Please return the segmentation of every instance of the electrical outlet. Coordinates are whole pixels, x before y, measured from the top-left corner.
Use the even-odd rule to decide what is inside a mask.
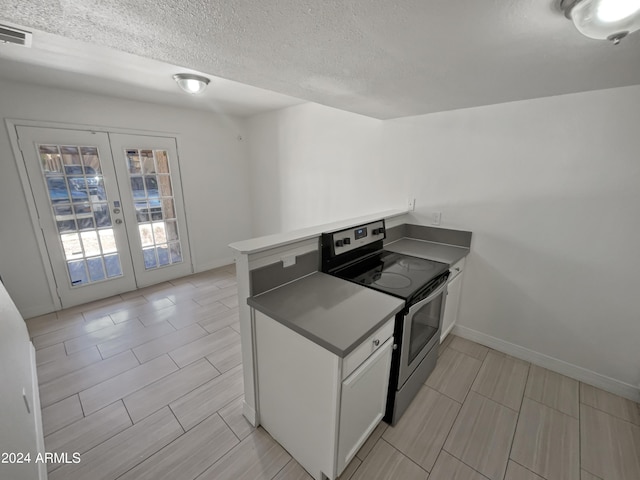
[[[288,255],[290,256],[285,256],[281,257],[281,260],[283,264],[283,268],[289,267],[295,265],[296,263],[296,255]]]
[[[440,212],[434,212],[432,215],[432,225],[436,225],[436,226],[441,224],[441,217],[442,213]]]
[[[408,210],[413,211],[415,211],[415,205],[416,199],[414,198],[410,198],[408,201]]]

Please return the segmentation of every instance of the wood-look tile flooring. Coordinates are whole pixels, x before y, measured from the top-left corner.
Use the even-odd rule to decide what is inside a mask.
[[[26,321],[36,349],[46,451],[81,453],[80,464],[49,465],[50,480],[168,479],[172,480],[221,479],[307,480],[311,478],[262,428],[253,429],[242,415],[243,390],[237,295],[233,265]],[[442,344],[438,365],[396,427],[381,424],[343,473],[341,480],[401,479],[446,480],[640,480],[640,410],[638,404],[452,335]]]

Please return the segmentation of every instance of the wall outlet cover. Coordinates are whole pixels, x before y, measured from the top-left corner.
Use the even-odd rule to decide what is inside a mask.
[[[289,267],[295,265],[296,263],[296,256],[294,255],[288,255],[290,256],[285,256],[281,258],[281,260],[283,264],[283,268]]]

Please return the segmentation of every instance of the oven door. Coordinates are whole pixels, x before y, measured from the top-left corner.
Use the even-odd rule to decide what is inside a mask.
[[[445,283],[425,299],[411,306],[403,321],[403,328],[398,387],[399,390],[434,345],[439,341],[442,318],[444,311],[447,283]]]

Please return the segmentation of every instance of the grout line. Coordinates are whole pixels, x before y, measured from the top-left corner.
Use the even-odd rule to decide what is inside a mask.
[[[509,459],[510,461],[518,465],[529,472],[530,472],[538,477],[539,477],[544,480],[546,478],[545,477],[527,467],[516,461],[510,458]],[[578,470],[578,474],[580,473]]]
[[[470,392],[473,391],[473,393],[484,398],[493,402],[505,408],[506,408],[515,413],[519,413],[519,410],[517,410],[504,404],[493,398],[489,397],[489,396],[475,390],[470,390]],[[521,403],[522,405],[522,401],[521,399]]]
[[[580,471],[582,466],[582,420],[581,416],[582,404],[581,399],[582,395],[581,393],[582,391],[581,382],[578,382],[578,472],[580,476],[582,476]]]
[[[116,436],[121,434],[134,427],[135,425],[132,421],[132,424],[128,426],[119,432],[116,433],[105,439],[99,443],[95,445],[89,449],[81,453],[82,457],[83,456],[110,440]],[[97,411],[89,415],[95,414],[101,411],[116,402],[113,403],[104,407]],[[56,469],[63,466],[65,464],[58,464]],[[79,422],[81,419],[73,423]],[[150,455],[151,457],[155,452]],[[143,461],[146,460],[147,456]],[[125,408],[126,411],[126,405]],[[86,418],[88,417],[83,417]]]
[[[541,405],[546,408],[553,410],[557,413],[575,420],[579,422],[579,418],[561,411],[546,404],[530,397],[526,396],[524,397],[528,399],[528,400],[534,403]]]
[[[206,356],[201,358],[210,364],[218,374],[219,377],[221,375],[226,372],[222,372],[209,360],[208,356]],[[195,363],[194,361],[193,363]],[[233,366],[232,368],[234,368]],[[224,408],[223,406],[222,408]]]
[[[182,424],[177,416],[173,410],[170,404],[167,404],[166,406],[174,417],[185,434],[188,430]],[[160,409],[153,413],[159,412],[157,411],[163,410],[161,409],[165,407],[161,407]],[[202,422],[197,422],[199,423],[194,425],[194,427],[197,426],[197,425]],[[143,418],[147,418],[151,415],[147,415],[147,416]]]
[[[383,424],[387,425],[376,441],[374,443],[365,456],[361,458],[358,455],[364,446],[364,442],[363,445],[358,449],[354,458],[358,458],[362,463],[368,458],[371,452],[380,439],[382,438],[384,434],[390,426],[390,425],[383,421],[381,421],[379,425]],[[372,434],[365,442],[366,443],[372,436]],[[375,431],[378,427],[377,426],[374,430],[375,433]]]
[[[591,408],[607,415],[613,418],[629,424],[635,427],[640,427],[640,424],[634,423],[634,422],[627,419],[621,417],[610,412],[603,410],[602,409],[597,407],[590,404],[579,402],[579,407],[582,405]],[[577,417],[572,417],[575,418]]]
[[[510,456],[514,438],[517,427],[517,423],[519,418],[519,411],[518,412],[500,403],[493,399],[474,391],[475,394],[482,397],[490,402],[508,410],[514,413],[518,413],[518,418],[516,421],[516,427],[513,434],[510,447],[509,455],[507,459],[507,465],[505,465],[505,473],[506,475],[506,470]],[[443,445],[442,449],[458,460],[471,468],[475,471],[477,471],[476,468],[466,463],[461,459],[455,456],[453,453],[446,450],[444,444]],[[447,440],[450,434],[453,427],[459,416],[462,409],[461,408],[447,436]],[[477,472],[479,473],[484,476],[481,472]],[[446,439],[445,442],[446,445]]]
[[[445,452],[451,456],[464,465],[468,467],[474,471],[476,473],[482,477],[488,480],[491,480],[487,476],[480,472],[478,470],[462,460],[447,450],[443,447],[438,456],[439,457],[442,452]],[[508,465],[508,460],[507,462],[507,467]],[[506,471],[506,466],[505,468],[505,473]],[[436,462],[437,464],[437,459]],[[434,466],[435,468],[435,463]]]
[[[148,417],[153,414],[160,410],[166,406],[170,406],[170,404],[177,401],[195,390],[208,383],[219,376],[219,375],[211,378],[196,386],[165,405],[163,405],[157,409],[149,412],[139,419],[137,423]],[[150,387],[163,380],[170,375],[172,375],[179,372],[179,370],[165,376],[146,386],[127,395],[122,399],[123,403],[126,398],[148,387]]]
[[[431,386],[426,384],[427,383],[423,383],[423,387],[426,387],[431,389],[444,396],[445,397],[461,406],[463,405],[463,402],[459,402],[461,401],[455,399]]]
[[[211,468],[217,464],[221,462],[230,455],[233,450],[239,446],[243,442],[239,442],[241,443],[235,445],[222,455],[216,461],[210,465],[194,479],[192,480],[196,480],[201,479],[205,472],[207,472]],[[257,433],[259,427],[249,434],[245,439],[245,440],[251,436]],[[274,440],[273,440],[276,444],[280,446],[289,456],[291,456],[287,450]],[[263,430],[264,433],[268,435],[268,433]]]
[[[486,358],[486,354],[485,357],[481,362],[481,364],[476,373],[472,381],[471,381],[469,385],[469,389],[468,389],[464,399],[461,403],[462,403],[463,406],[467,399],[469,394],[472,390],[473,385],[478,377],[479,374],[482,369],[485,363]],[[467,356],[475,359],[480,360],[470,355],[466,354],[463,352],[458,352],[460,353]],[[454,351],[458,351],[456,349],[451,347]]]
[[[131,426],[135,425],[137,423],[133,421],[133,418],[132,418],[128,408],[125,403],[124,398],[119,401],[121,401],[126,412],[131,422]],[[145,416],[144,418],[146,418]]]
[[[428,386],[425,381],[424,386],[453,401],[460,406],[456,415],[452,422],[448,432],[445,438],[439,453],[438,454],[439,457],[440,452],[444,450],[444,447],[457,421],[464,406],[464,402],[467,400],[468,394],[484,363],[482,360],[482,363],[469,387],[469,391],[467,393],[463,402],[461,403],[436,389],[436,388]],[[443,351],[450,348],[450,341]],[[458,352],[464,355],[467,355],[462,352]],[[457,352],[457,350],[451,349]],[[449,453],[451,452],[446,452]],[[436,460],[437,462],[437,457]],[[434,465],[435,467],[435,462]]]
[[[576,416],[572,415],[557,408],[553,406],[547,404],[530,396],[525,394],[524,397],[536,403],[538,403],[557,412],[570,417],[578,420],[580,415]],[[578,410],[579,412],[580,402],[578,402]]]
[[[289,461],[286,462],[284,466],[277,471],[271,478],[272,479],[273,479],[279,475],[292,461],[296,461],[295,460],[291,454],[287,451],[290,457]]]
[[[85,411],[85,408],[80,397],[80,392],[79,392],[76,394],[78,398],[78,402],[80,405],[83,417],[84,418],[86,418],[88,416]],[[93,413],[95,413],[94,411]]]
[[[523,391],[523,395],[520,403],[520,407],[517,413],[516,425],[511,439],[509,451],[507,459],[507,465],[505,469],[505,473],[503,475],[503,480],[506,475],[509,460],[511,460],[512,453],[515,440],[516,433],[517,433],[522,409],[524,402],[525,394],[530,375],[532,369],[530,364],[527,371],[527,377],[525,381],[525,387]]]
[[[449,342],[451,343],[445,348],[449,348],[457,352],[465,355],[475,359],[483,363],[488,355],[488,351],[482,359],[481,359],[467,352],[461,351],[450,345],[454,342]],[[489,347],[484,347],[487,348]]]
[[[219,412],[221,410],[218,410],[218,411],[214,413],[214,415],[218,415],[222,421],[229,429],[234,435],[238,440],[238,442],[239,442],[243,441],[240,438],[229,424]],[[210,416],[206,418],[209,418],[213,415]]]
[[[181,369],[181,368],[176,362],[169,354],[169,352],[166,352],[156,357],[153,358],[157,358],[161,356],[166,355],[177,368],[178,369],[176,372],[182,370]],[[154,360],[152,359],[148,360],[150,361]],[[172,372],[172,373],[176,373],[174,372]],[[134,354],[135,356],[135,351]],[[164,378],[163,376],[162,378]]]
[[[603,480],[602,478],[595,474],[583,468],[580,469],[580,474],[582,470],[583,470],[591,475],[598,480]]]
[[[427,474],[428,475],[429,475],[429,471],[428,471],[405,454],[397,448],[384,439],[384,438],[380,437],[380,438],[376,444],[380,441],[384,442],[396,451],[405,458],[415,465],[421,470]]]
[[[352,459],[343,472],[344,473],[351,463],[357,459],[359,463],[352,473],[349,479],[343,479],[345,480],[349,480],[355,476],[357,472],[362,466],[364,464],[364,460],[361,460],[357,455],[352,458]],[[379,440],[383,438],[381,436]],[[342,480],[340,479],[338,478],[338,480]]]

